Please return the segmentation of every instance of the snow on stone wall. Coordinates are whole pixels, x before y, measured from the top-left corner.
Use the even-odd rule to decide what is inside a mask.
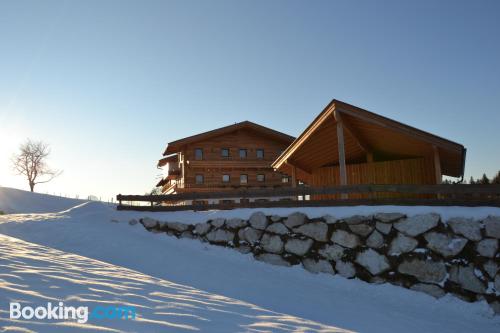
[[[213,244],[232,248],[243,253],[252,253],[256,260],[283,266],[301,265],[311,273],[338,274],[346,278],[358,278],[371,283],[390,283],[425,293],[437,298],[449,293],[469,302],[486,300],[496,313],[500,315],[500,255],[499,250],[500,228],[500,216],[490,216],[481,221],[464,218],[453,218],[444,222],[438,214],[426,214],[409,217],[398,213],[381,213],[370,216],[357,215],[342,219],[337,219],[329,215],[318,218],[309,219],[305,214],[297,212],[285,217],[256,212],[247,220],[236,218],[227,219],[219,218],[195,225],[160,221],[145,217],[139,221],[148,231],[165,232],[171,236],[196,239]],[[131,224],[138,223],[132,219]]]

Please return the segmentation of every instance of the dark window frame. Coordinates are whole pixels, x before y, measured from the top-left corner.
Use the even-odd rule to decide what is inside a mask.
[[[229,183],[231,182],[231,178],[230,174],[222,174],[222,183]],[[228,179],[226,182],[224,179],[225,176],[229,177],[228,178]]]
[[[195,184],[200,185],[204,184],[204,174],[196,174],[195,177]],[[199,177],[201,177],[201,182],[198,181]]]
[[[240,174],[240,184],[244,184],[244,185],[248,184],[248,174]],[[243,176],[245,177],[246,181],[244,182],[242,182],[242,178]]]
[[[229,158],[230,156],[230,149],[228,148],[221,148],[221,152],[220,156],[223,158]],[[227,151],[227,155],[222,154],[224,153],[222,152]]]
[[[238,155],[240,159],[247,159],[248,157],[248,149],[244,148],[239,148],[239,152]],[[245,152],[245,155],[243,156],[242,157],[242,152]]]
[[[257,182],[264,182],[266,181],[266,177],[265,174],[257,174]],[[259,176],[262,176],[262,180],[259,180]]]
[[[195,148],[194,153],[194,159],[197,160],[203,160],[204,158],[204,153],[203,148]],[[196,153],[201,152],[201,158],[198,158],[198,154]]]
[[[259,159],[264,159],[265,157],[265,152],[263,148],[257,148],[256,151],[256,158]],[[262,156],[259,157],[259,152],[262,152]]]

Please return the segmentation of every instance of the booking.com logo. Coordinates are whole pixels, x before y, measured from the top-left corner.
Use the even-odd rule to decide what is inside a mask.
[[[29,320],[34,318],[40,320],[75,320],[81,324],[87,323],[89,319],[123,319],[127,320],[136,318],[136,312],[135,307],[129,306],[96,306],[89,312],[89,307],[85,306],[73,307],[75,306],[65,306],[63,302],[59,302],[56,306],[49,302],[44,306],[33,307],[29,306],[22,306],[20,303],[12,302],[10,304],[10,319],[24,319]]]

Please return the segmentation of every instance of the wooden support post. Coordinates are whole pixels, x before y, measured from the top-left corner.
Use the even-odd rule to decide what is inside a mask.
[[[295,165],[292,165],[292,187],[295,188],[297,187],[297,182],[296,175],[297,169]],[[295,200],[299,200],[300,196],[295,196]],[[305,197],[301,198],[304,200],[305,200]]]
[[[436,184],[441,184],[442,182],[442,178],[441,167],[439,151],[437,147],[435,146],[433,146],[433,152],[434,166],[435,170]]]
[[[367,170],[368,170],[367,174],[369,181],[370,185],[371,184],[375,183],[375,175],[374,168],[370,165]],[[367,151],[366,154],[366,160],[367,164],[371,164],[374,162],[374,158],[373,153],[372,151]],[[376,198],[376,193],[370,191],[368,194],[368,198],[372,199]]]
[[[367,159],[367,163],[372,163],[373,161],[373,153],[371,152],[367,152],[366,159]]]
[[[295,165],[292,165],[292,187],[297,187],[297,182],[296,175],[297,169]]]
[[[436,184],[440,184],[442,183],[442,179],[441,166],[439,152],[438,148],[435,146],[433,146],[433,156],[435,172]],[[437,198],[439,199],[443,199],[443,195],[441,194],[437,194]]]
[[[337,122],[336,127],[337,132],[338,150],[339,159],[340,181],[340,185],[347,185],[347,175],[346,171],[345,152],[344,142],[343,125],[340,116],[336,110],[335,117]],[[341,196],[342,199],[347,199],[348,197],[347,193],[342,193]]]

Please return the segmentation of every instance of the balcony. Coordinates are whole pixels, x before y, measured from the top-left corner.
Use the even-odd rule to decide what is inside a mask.
[[[271,164],[273,160],[259,159],[245,159],[233,158],[235,159],[227,158],[229,159],[207,160],[189,160],[187,164],[191,167],[229,167],[262,168],[270,168]]]
[[[173,169],[169,169],[168,174],[170,175],[174,175],[178,176],[181,175],[181,171],[180,168],[175,168]]]
[[[181,170],[178,168],[174,168],[176,169],[169,169],[167,179],[171,180],[179,178],[179,177],[181,174]]]
[[[265,183],[257,182],[250,182],[246,184],[232,183],[225,183],[220,182],[216,183],[191,184],[184,184],[182,187],[186,189],[207,189],[230,190],[253,189],[271,189],[285,187],[290,187],[292,183],[272,182],[263,182]]]
[[[157,167],[162,167],[170,163],[171,164],[178,163],[178,154],[174,154],[176,155],[171,155],[163,158],[158,161]]]

